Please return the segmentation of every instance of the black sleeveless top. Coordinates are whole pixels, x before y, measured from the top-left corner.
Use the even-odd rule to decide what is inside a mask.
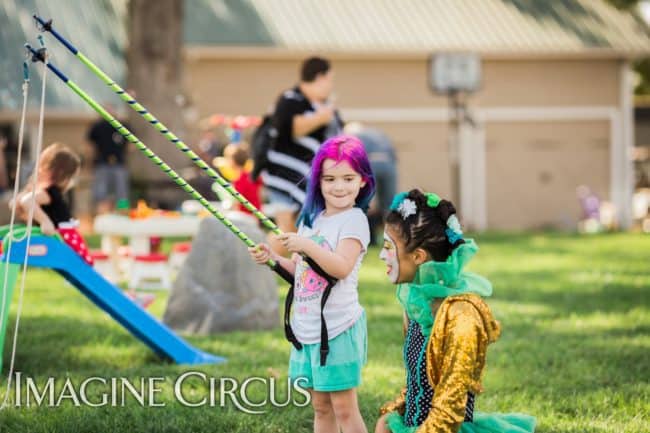
[[[50,203],[41,206],[44,212],[46,213],[53,223],[55,227],[58,227],[59,223],[71,221],[72,217],[69,207],[60,188],[55,185],[50,185],[45,191],[47,192],[50,198]]]
[[[403,354],[407,372],[407,392],[405,402],[406,404],[403,419],[405,425],[410,427],[421,425],[427,417],[431,409],[434,391],[428,381],[426,369],[426,356],[427,336],[422,335],[420,325],[414,320],[409,320],[409,322]],[[468,391],[464,422],[473,422],[474,399],[475,395]]]

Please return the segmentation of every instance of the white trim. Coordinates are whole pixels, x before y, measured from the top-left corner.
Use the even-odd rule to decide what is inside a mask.
[[[632,204],[634,189],[634,167],[632,159],[632,154],[634,143],[634,137],[633,74],[630,63],[626,61],[621,63],[620,70],[620,121],[621,125],[620,132],[620,140],[617,147],[613,151],[612,160],[615,152],[616,160],[619,165],[616,171],[617,175],[612,177],[612,181],[616,189],[618,199],[615,204],[618,211],[620,226],[625,229],[629,228],[632,224]]]
[[[301,174],[306,177],[309,177],[310,171],[310,166],[306,163],[301,160],[292,157],[288,155],[271,149],[267,153],[268,160],[273,163],[290,169],[300,173]]]
[[[481,231],[487,229],[486,183],[486,171],[485,130],[483,123],[478,123],[473,127],[468,124],[461,126],[460,131],[460,209],[466,226],[472,230]]]
[[[553,121],[594,120],[609,119],[619,108],[615,106],[554,106],[542,107],[534,106],[508,107],[474,108],[471,112],[476,119],[486,122],[540,121],[546,120]],[[448,122],[451,115],[450,111],[446,108],[408,107],[398,108],[360,108],[344,108],[341,114],[347,119],[365,122],[380,122],[393,123],[416,122]]]
[[[610,201],[616,206],[617,210],[621,204],[621,198],[619,182],[621,177],[620,172],[620,149],[622,145],[622,117],[620,114],[612,117],[610,125],[610,176],[609,180],[610,188]]]
[[[466,123],[461,123],[458,129],[459,185],[459,201],[460,213],[466,226],[471,229],[475,229],[475,202],[474,165],[473,151],[474,143],[473,130],[472,126]]]
[[[629,84],[621,83],[621,108],[614,106],[554,106],[542,107],[536,106],[475,108],[472,112],[476,125],[471,134],[462,131],[460,163],[461,178],[460,187],[461,193],[460,206],[464,220],[476,230],[485,230],[488,224],[487,217],[487,201],[486,178],[487,173],[485,124],[492,122],[525,122],[544,121],[549,122],[607,120],[610,124],[610,198],[617,208],[625,210],[621,215],[622,226],[626,228],[627,214],[631,209],[631,201],[633,168],[626,149],[630,148],[634,139],[632,129],[632,95]],[[365,122],[404,123],[436,122],[441,123],[448,123],[451,113],[447,108],[409,107],[396,108],[350,108],[342,111],[346,119]],[[625,66],[622,70],[630,72]]]
[[[321,55],[335,61],[353,61],[357,62],[383,60],[394,61],[419,61],[426,62],[432,52],[459,52],[459,46],[429,46],[424,49],[411,48],[399,49],[379,49],[375,46],[370,46],[354,49],[339,47],[326,47],[315,44],[308,47],[230,46],[198,45],[187,45],[182,49],[186,60],[191,61],[232,59],[241,60],[294,60],[299,61],[317,52]],[[634,59],[648,56],[650,51],[647,47],[613,48],[586,48],[564,49],[554,48],[544,49],[540,48],[502,49],[474,49],[469,46],[463,46],[460,51],[467,51],[478,52],[484,61],[520,61],[596,59]]]
[[[473,176],[473,224],[475,230],[482,231],[487,229],[487,192],[486,181],[487,177],[486,156],[486,142],[485,125],[479,122],[474,129],[473,146],[472,152],[473,162],[472,170]]]
[[[487,211],[487,185],[486,181],[487,175],[487,170],[486,135],[484,125],[481,125],[478,136],[477,145],[477,163],[476,178],[479,185],[477,201],[477,209],[476,218],[477,230],[485,230],[488,228]]]

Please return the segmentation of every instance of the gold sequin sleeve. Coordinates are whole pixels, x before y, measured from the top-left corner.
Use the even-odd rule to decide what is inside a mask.
[[[437,378],[434,388],[434,396],[430,413],[416,433],[457,433],[464,419],[468,392],[473,382],[473,376],[479,354],[479,347],[485,343],[486,337],[482,327],[482,320],[477,310],[466,302],[459,302],[453,304],[442,313],[446,315],[444,322],[444,328],[436,327],[427,347],[427,367],[435,370],[429,372],[429,377]]]

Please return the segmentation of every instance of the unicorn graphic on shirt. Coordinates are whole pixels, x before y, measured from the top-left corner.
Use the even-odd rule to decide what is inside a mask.
[[[299,279],[299,283],[298,294],[302,296],[307,296],[323,292],[327,284],[327,281],[316,273],[304,260],[302,263],[303,269]],[[325,238],[317,234],[316,234],[309,237],[321,247],[331,252],[333,250]]]

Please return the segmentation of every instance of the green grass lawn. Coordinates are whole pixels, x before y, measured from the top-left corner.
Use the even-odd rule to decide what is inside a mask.
[[[480,411],[520,411],[538,417],[538,432],[650,432],[650,237],[637,234],[581,236],[552,234],[485,234],[478,239],[481,249],[470,269],[488,276],[496,289],[489,303],[503,327],[502,338],[490,348],[484,382],[485,390],[476,401]],[[52,271],[30,270],[27,279],[15,369],[44,386],[48,377],[55,377],[59,389],[67,378],[77,385],[88,377],[129,378],[134,383],[142,377],[164,377],[156,402],[165,403],[165,407],[142,407],[135,398],[127,398],[124,406],[76,407],[69,397],[58,407],[8,407],[0,412],[0,432],[137,432],[310,432],[313,414],[310,408],[265,406],[265,415],[246,415],[230,403],[223,407],[185,407],[174,398],[173,382],[187,370],[202,371],[209,377],[225,377],[276,376],[285,381],[289,347],[279,327],[271,332],[236,332],[208,337],[187,337],[199,348],[228,357],[228,364],[196,367],[171,365],[161,360]],[[372,432],[379,406],[399,391],[404,379],[401,364],[401,311],[394,297],[394,289],[388,282],[377,249],[372,249],[362,268],[360,294],[368,315],[369,360],[359,394],[363,415]],[[18,290],[17,285],[3,358],[4,362],[0,392],[5,393]],[[208,385],[195,379],[184,384],[186,398],[197,400],[210,393]],[[89,387],[88,400],[99,402],[104,389],[97,384]],[[150,310],[159,317],[164,309],[164,297],[159,297]],[[251,399],[264,397],[261,387],[252,387]],[[284,287],[277,294],[282,298]]]

